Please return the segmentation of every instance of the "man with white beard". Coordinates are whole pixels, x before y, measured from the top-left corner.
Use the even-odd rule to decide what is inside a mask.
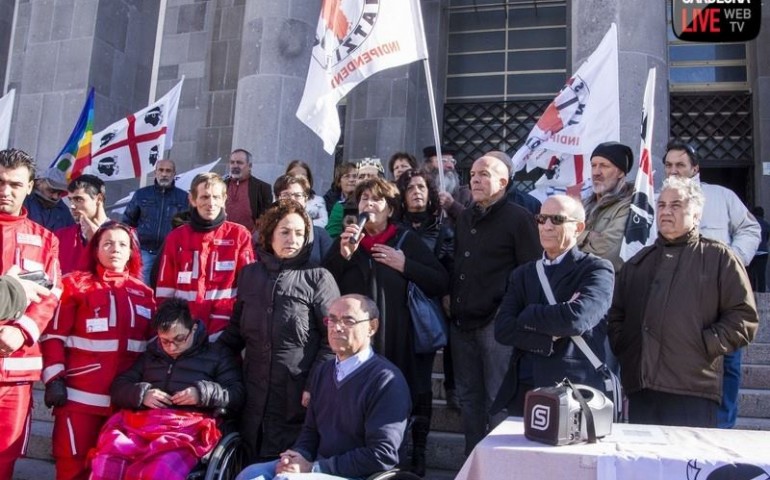
[[[459,181],[459,176],[455,169],[456,161],[454,158],[454,150],[447,147],[442,147],[442,157],[444,177],[444,190],[439,192],[439,198],[442,207],[447,214],[452,224],[459,214],[471,203],[472,199],[470,190],[468,186],[460,186]],[[438,186],[438,168],[436,147],[433,145],[423,148],[424,161],[423,169],[436,177],[436,183]]]
[[[154,184],[137,190],[125,210],[122,221],[128,225],[135,228],[139,238],[143,265],[142,272],[144,282],[149,285],[151,271],[164,239],[172,229],[172,219],[176,214],[189,208],[187,193],[183,190],[175,187],[175,165],[172,160],[164,159],[157,162],[155,166],[155,179]]]

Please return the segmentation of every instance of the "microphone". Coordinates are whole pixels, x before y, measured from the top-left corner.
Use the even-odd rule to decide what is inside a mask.
[[[354,235],[348,238],[351,245],[357,244],[360,239],[363,227],[369,220],[370,214],[365,212],[359,214],[358,217],[357,224],[360,230]]]

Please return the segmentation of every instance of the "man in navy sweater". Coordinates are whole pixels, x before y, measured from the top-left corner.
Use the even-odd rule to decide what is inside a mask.
[[[326,322],[329,343],[337,358],[326,362],[315,372],[310,389],[311,397],[302,431],[292,449],[283,452],[278,460],[249,466],[239,474],[236,480],[266,480],[284,478],[283,474],[307,473],[309,478],[320,472],[324,479],[356,479],[394,468],[400,462],[398,453],[411,409],[409,391],[405,380],[398,368],[371,350],[371,340],[379,326],[379,312],[375,303],[365,296],[353,294],[340,297],[331,304]]]
[[[568,196],[556,195],[546,199],[536,217],[540,240],[544,253],[541,262],[557,303],[553,305],[549,304],[536,272],[536,262],[530,262],[515,269],[509,276],[505,294],[495,320],[495,337],[501,344],[514,346],[514,350],[507,373],[492,408],[495,413],[506,407],[509,415],[522,416],[526,391],[536,387],[552,386],[566,377],[576,383],[586,384],[604,391],[603,377],[594,368],[570,337],[581,336],[596,355],[603,361],[607,327],[605,317],[610,307],[614,283],[614,271],[610,261],[577,250],[577,238],[585,227],[585,215],[582,203]]]

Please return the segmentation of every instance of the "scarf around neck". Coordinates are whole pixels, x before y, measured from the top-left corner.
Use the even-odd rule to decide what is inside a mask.
[[[203,219],[194,207],[190,211],[190,225],[193,230],[199,232],[209,232],[214,230],[223,224],[226,216],[223,208],[215,219],[211,221]]]
[[[360,245],[367,253],[371,253],[371,248],[376,244],[384,244],[396,235],[397,229],[395,225],[390,222],[384,231],[375,235],[367,234],[361,239]]]

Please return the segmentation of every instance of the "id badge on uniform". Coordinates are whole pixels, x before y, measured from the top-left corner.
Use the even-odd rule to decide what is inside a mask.
[[[86,331],[89,333],[107,332],[109,328],[108,322],[108,318],[104,317],[98,318],[92,318],[86,320]]]
[[[140,305],[136,305],[136,313],[141,316],[145,318],[150,319],[151,317],[151,313],[150,309],[144,306]]]
[[[215,262],[215,271],[231,271],[235,270],[235,261],[219,261]]]
[[[191,271],[187,271],[185,272],[179,272],[178,274],[177,283],[180,284],[191,284],[192,282],[192,273]]]

